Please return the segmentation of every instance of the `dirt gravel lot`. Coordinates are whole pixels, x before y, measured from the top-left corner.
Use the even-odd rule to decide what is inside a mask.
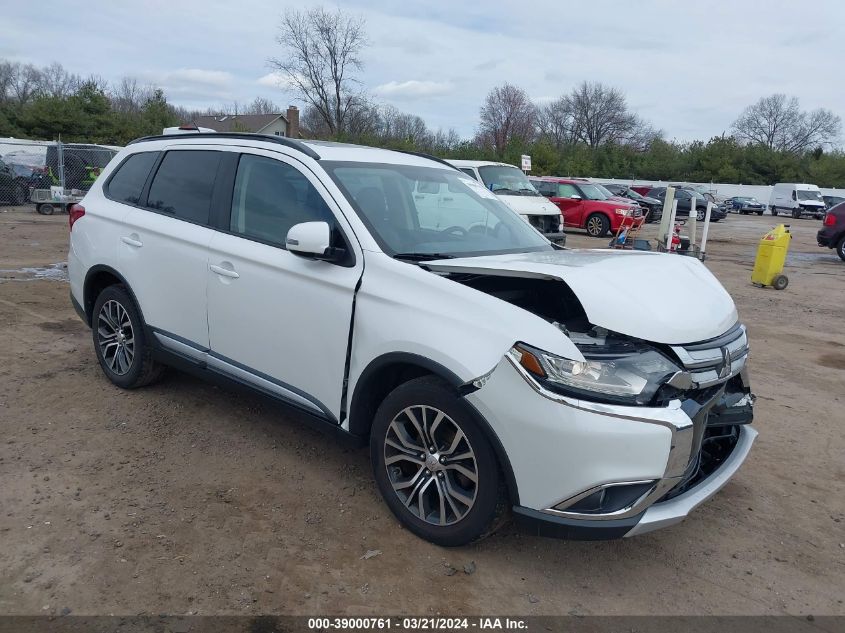
[[[304,425],[296,416],[252,396],[231,392],[178,373],[150,388],[129,392],[112,387],[96,364],[89,333],[71,307],[62,263],[66,260],[67,216],[41,217],[28,208],[0,208],[0,614],[180,614],[774,614],[845,614],[845,328],[845,263],[815,243],[818,220],[792,220],[794,239],[788,267],[789,287],[782,292],[750,286],[749,279],[757,242],[773,218],[732,216],[712,227],[708,265],[731,292],[750,331],[752,381],[758,397],[755,420],[760,435],[745,466],[720,493],[681,524],[663,531],[616,542],[569,542],[533,537],[511,525],[476,546],[449,550],[425,543],[401,528],[377,496],[365,449],[351,448]],[[607,242],[572,233],[569,245],[603,247]],[[382,552],[365,560],[368,549]],[[474,574],[463,571],[474,560]]]

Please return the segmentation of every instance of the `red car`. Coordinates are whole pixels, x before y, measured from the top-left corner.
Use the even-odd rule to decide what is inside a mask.
[[[539,192],[547,197],[561,209],[565,227],[583,228],[592,237],[602,237],[611,231],[616,232],[625,216],[639,217],[642,213],[640,206],[618,198],[608,198],[606,194],[592,183],[583,180],[552,177],[530,179]]]

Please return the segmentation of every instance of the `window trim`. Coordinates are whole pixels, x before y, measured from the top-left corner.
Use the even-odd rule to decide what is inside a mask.
[[[151,175],[156,171],[161,160],[162,150],[148,150],[146,151],[140,151],[127,154],[111,172],[103,184],[102,189],[104,197],[113,202],[136,208],[143,208],[142,202],[146,203],[146,198],[148,187],[151,181]],[[127,162],[133,157],[145,153],[152,153],[157,155],[154,160],[146,179],[141,189],[138,203],[133,203],[123,200],[119,200],[113,197],[110,192],[110,186],[111,182],[126,162]]]

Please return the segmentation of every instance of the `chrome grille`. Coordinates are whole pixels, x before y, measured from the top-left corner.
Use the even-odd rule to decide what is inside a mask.
[[[709,341],[698,343],[671,347],[685,368],[690,373],[692,381],[697,388],[704,388],[725,382],[742,371],[745,366],[749,350],[745,326],[739,324],[725,334]]]

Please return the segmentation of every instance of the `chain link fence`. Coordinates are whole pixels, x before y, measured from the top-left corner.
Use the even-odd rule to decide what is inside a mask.
[[[33,205],[39,213],[49,214],[63,210],[83,196],[120,148],[86,143],[65,143],[58,141],[35,141],[8,138],[0,140],[0,205]]]

